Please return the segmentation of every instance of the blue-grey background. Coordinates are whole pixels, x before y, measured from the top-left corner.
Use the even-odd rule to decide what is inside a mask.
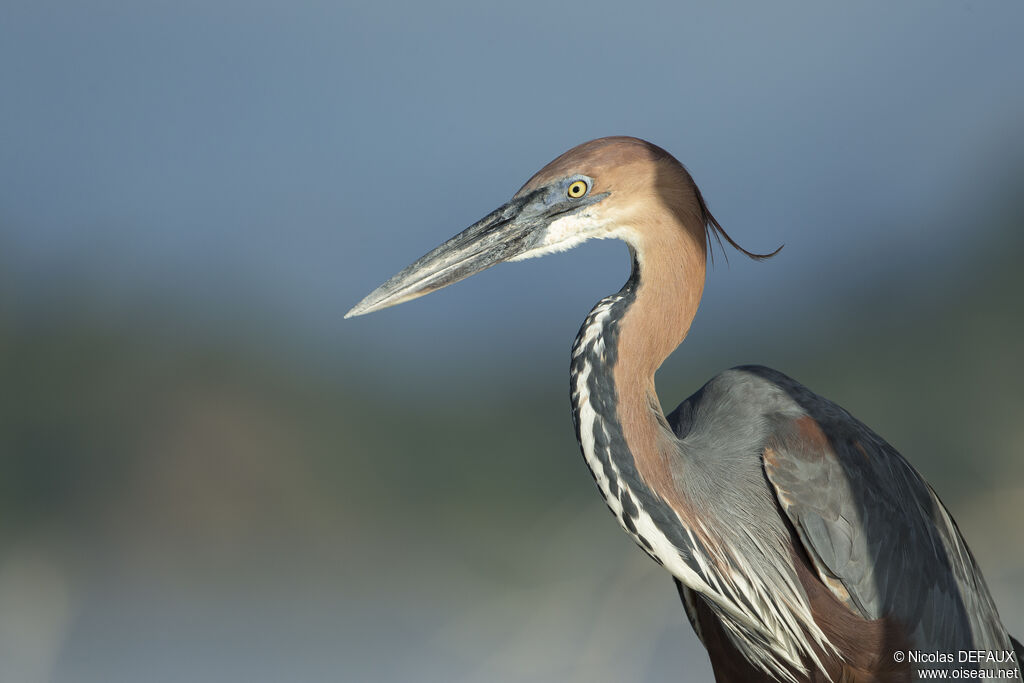
[[[386,277],[507,199],[539,167],[569,147],[593,137],[624,133],[653,140],[688,164],[721,224],[749,250],[785,249],[767,264],[718,256],[692,336],[659,374],[659,390],[669,410],[719,369],[749,361],[773,365],[844,405],[900,448],[931,481],[960,522],[1012,631],[1024,633],[1022,290],[1024,207],[1024,5],[1016,1],[812,3],[574,3],[166,2],[5,0],[0,6],[0,679],[15,681],[615,681],[708,680],[711,672],[666,576],[622,535],[597,496],[572,437],[567,398],[568,347],[590,305],[625,281],[629,263],[619,243],[591,243],[571,253],[495,269],[423,300],[365,318],[342,321],[343,312]]]

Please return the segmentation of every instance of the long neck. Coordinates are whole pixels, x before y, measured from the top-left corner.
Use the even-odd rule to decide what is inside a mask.
[[[654,374],[663,362],[684,339],[697,310],[703,288],[705,269],[705,248],[703,225],[683,226],[670,214],[646,220],[643,233],[630,239],[634,267],[630,279],[620,292],[601,301],[591,312],[580,331],[573,352],[572,372],[574,414],[579,438],[591,468],[603,465],[586,454],[589,439],[597,445],[593,449],[600,457],[602,440],[609,442],[604,451],[622,474],[634,472],[650,490],[665,492],[675,490],[669,465],[670,433],[655,389]]]

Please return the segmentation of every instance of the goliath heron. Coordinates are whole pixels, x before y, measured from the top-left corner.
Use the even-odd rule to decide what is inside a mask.
[[[951,515],[925,480],[894,448],[843,409],[774,369],[748,365],[721,372],[666,417],[655,391],[654,373],[686,336],[701,300],[710,237],[723,238],[752,258],[721,229],[684,166],[662,148],[636,138],[614,137],[590,141],[566,152],[539,171],[503,206],[404,269],[358,303],[345,317],[373,312],[433,292],[500,262],[526,259],[568,249],[590,239],[617,238],[628,243],[632,273],[621,291],[601,300],[586,318],[571,350],[571,408],[579,446],[608,507],[639,546],[674,577],[689,620],[708,651],[717,680],[843,681],[854,680],[911,680],[920,675],[911,652],[944,653],[979,650],[997,654],[1002,664],[933,661],[935,667],[972,668],[975,675],[1014,666],[1011,641],[978,568]]]

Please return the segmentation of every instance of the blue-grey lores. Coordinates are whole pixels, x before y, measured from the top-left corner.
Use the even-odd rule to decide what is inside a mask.
[[[644,551],[673,575],[692,626],[708,649],[718,681],[907,681],[923,675],[914,663],[896,653],[917,652],[1022,651],[1006,632],[980,572],[952,518],[925,480],[887,443],[844,410],[775,370],[750,365],[721,372],[666,417],[655,392],[654,373],[686,336],[701,299],[710,236],[738,247],[713,219],[687,170],[667,152],[640,139],[620,137],[591,141],[566,152],[535,175],[507,204],[403,270],[361,301],[345,317],[368,313],[427,294],[497,263],[562,251],[589,239],[618,238],[628,243],[633,260],[632,276],[619,292],[600,301],[584,322],[572,350],[571,391],[574,424],[583,455],[609,508]],[[1018,662],[960,662],[955,659],[934,666],[1019,678]]]

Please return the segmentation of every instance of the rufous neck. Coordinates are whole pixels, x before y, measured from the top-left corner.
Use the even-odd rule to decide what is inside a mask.
[[[630,460],[647,486],[666,495],[674,490],[670,463],[674,450],[672,435],[656,392],[654,378],[656,371],[684,339],[696,314],[703,289],[705,270],[705,246],[703,225],[687,228],[667,219],[664,224],[649,226],[645,233],[629,241],[634,263],[632,277],[617,297],[612,313],[618,316],[606,329],[605,341],[611,346],[606,354],[611,367],[605,367],[612,395],[607,398],[614,414],[608,418],[620,427]]]
[[[619,348],[616,375],[629,378],[630,384],[653,384],[654,374],[664,361],[684,340],[698,309],[704,286],[706,267],[705,245],[703,227],[692,229],[667,221],[671,223],[646,231],[630,243],[634,269],[631,278],[634,299],[619,322]]]

